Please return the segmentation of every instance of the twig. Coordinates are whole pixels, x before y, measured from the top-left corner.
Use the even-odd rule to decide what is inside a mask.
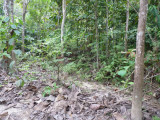
[[[160,73],[157,74],[152,76],[148,78],[145,79],[150,79],[155,77],[159,75],[160,75]]]
[[[15,106],[16,106],[16,104],[12,104],[10,105],[3,110],[4,111],[5,111]]]

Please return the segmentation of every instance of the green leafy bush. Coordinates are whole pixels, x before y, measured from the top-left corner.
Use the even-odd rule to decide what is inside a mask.
[[[67,64],[63,67],[63,69],[64,71],[70,74],[75,73],[77,70],[77,66],[75,62],[71,62]]]
[[[104,62],[102,66],[105,66],[103,67],[97,72],[96,77],[95,79],[99,81],[106,81],[119,82],[123,81],[123,83],[125,83],[124,78],[125,80],[125,77],[129,76],[129,73],[130,75],[132,71],[134,67],[133,68],[134,64],[134,61],[130,60],[126,58],[119,58],[117,59],[113,59],[111,63],[107,65],[105,62]]]

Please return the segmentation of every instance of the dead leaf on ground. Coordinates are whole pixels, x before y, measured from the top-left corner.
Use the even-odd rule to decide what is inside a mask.
[[[5,112],[0,114],[0,119],[2,119],[2,118],[7,116],[8,114],[8,112]]]
[[[50,104],[46,101],[42,102],[41,102],[34,107],[34,110],[38,111],[42,111]]]
[[[117,120],[125,120],[121,114],[117,112],[113,113],[113,115],[116,119]]]

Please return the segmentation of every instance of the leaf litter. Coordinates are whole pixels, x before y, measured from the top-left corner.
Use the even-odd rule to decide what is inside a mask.
[[[106,86],[106,90],[94,89],[89,92],[78,86],[74,84],[70,85],[64,83],[59,87],[55,89],[57,90],[52,89],[51,93],[45,96],[42,95],[44,88],[54,82],[54,80],[48,77],[49,81],[35,80],[31,81],[27,83],[22,87],[17,87],[14,80],[16,79],[9,76],[2,70],[0,73],[0,84],[2,85],[0,88],[0,120],[130,120],[131,106],[131,95],[124,96],[126,94],[120,94],[116,93],[113,89],[108,89]],[[150,104],[149,100],[143,100],[143,110],[144,120],[151,120],[155,116],[160,117],[160,104],[158,103],[155,105]],[[44,78],[43,73],[37,75],[37,78]],[[21,77],[26,72],[21,72]],[[9,81],[6,85],[6,81]],[[45,72],[47,71],[42,71]]]

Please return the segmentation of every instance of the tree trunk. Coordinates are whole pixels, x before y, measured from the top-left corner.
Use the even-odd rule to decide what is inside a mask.
[[[24,44],[25,30],[25,16],[26,12],[25,7],[25,0],[23,0],[23,14],[22,15],[23,19],[22,17],[23,21],[22,32],[22,53],[26,52],[25,51],[24,48]]]
[[[25,45],[25,18],[27,11],[27,6],[29,2],[29,0],[23,0],[23,10],[22,17],[23,21],[22,32],[22,47],[21,48],[23,54],[25,51],[24,47]]]
[[[128,39],[128,33],[129,19],[129,0],[127,0],[127,5],[126,18],[126,27],[125,40],[125,52],[129,51],[128,50],[128,48],[126,47],[128,47],[127,43]]]
[[[98,1],[96,0],[95,3],[95,24],[96,36],[95,35],[96,39],[96,50],[97,48],[96,57],[97,65],[97,69],[99,69],[99,49],[98,36],[98,21],[97,8]]]
[[[108,59],[109,55],[109,45],[108,32],[108,20],[109,16],[108,5],[108,0],[106,0],[106,33],[107,37],[106,46],[106,56]]]
[[[1,65],[4,70],[8,73],[9,71],[10,59],[4,56],[3,57],[3,58],[1,62]],[[3,10],[6,18],[9,18],[10,15],[9,10],[9,5],[10,1],[8,0],[4,0]],[[10,48],[9,47],[8,41],[9,39],[9,22],[8,20],[7,27],[7,31],[6,38],[7,40],[6,45],[6,49]]]
[[[135,68],[134,84],[133,93],[132,103],[131,116],[132,120],[142,120],[142,100],[143,90],[143,86],[144,80],[143,82],[144,76],[144,50],[145,36],[145,32],[147,16],[148,4],[148,0],[140,0],[140,7],[139,16],[138,27],[137,36],[136,47],[136,51]]]
[[[4,0],[4,4],[3,9],[5,16],[5,17],[9,17],[9,0]]]
[[[63,17],[61,27],[61,39],[62,51],[61,50],[62,54],[62,57],[64,57],[64,52],[63,54],[64,50],[63,52],[64,48],[64,28],[66,17],[66,0],[64,0],[62,1],[62,5]]]
[[[11,0],[11,20],[14,25],[14,0]],[[12,56],[12,60],[15,61],[16,61],[16,57],[14,51],[13,53],[14,48],[13,49],[11,55]],[[15,46],[15,40],[13,43],[13,47],[16,47]],[[12,37],[12,36],[11,35],[11,37]]]

